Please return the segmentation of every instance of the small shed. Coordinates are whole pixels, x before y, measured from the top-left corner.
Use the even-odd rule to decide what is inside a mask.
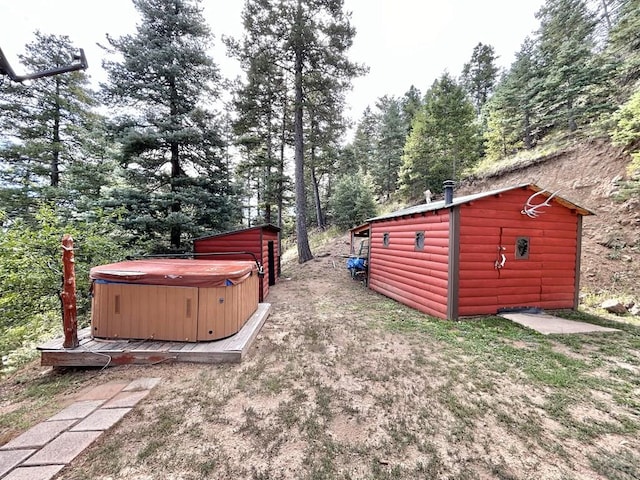
[[[215,256],[196,256],[196,258],[212,259],[243,260],[252,259],[251,254],[264,267],[264,277],[259,287],[259,301],[262,302],[268,297],[269,287],[275,284],[281,273],[280,264],[280,244],[279,240],[280,228],[270,224],[258,226],[201,237],[193,240],[193,249],[196,254],[218,253],[224,255],[219,257]],[[236,252],[248,252],[241,254],[236,254]]]
[[[445,186],[445,200],[419,205],[370,219],[370,245],[368,275],[369,288],[430,315],[446,319],[456,319],[462,316],[495,314],[501,309],[532,307],[557,309],[576,308],[578,304],[582,225],[582,217],[593,213],[552,192],[546,191],[533,184],[524,184],[488,192],[454,198],[452,185]]]

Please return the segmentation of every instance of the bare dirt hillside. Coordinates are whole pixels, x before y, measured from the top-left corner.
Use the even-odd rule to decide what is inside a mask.
[[[594,140],[540,159],[523,168],[515,168],[490,177],[470,179],[457,189],[456,194],[461,195],[480,192],[525,183],[533,183],[550,191],[555,192],[580,206],[591,210],[596,215],[584,217],[583,232],[581,283],[584,298],[592,293],[601,296],[620,296],[622,300],[640,302],[640,207],[640,199],[636,198],[622,202],[616,199],[621,182],[626,178],[626,169],[629,159],[622,151],[604,140]]]

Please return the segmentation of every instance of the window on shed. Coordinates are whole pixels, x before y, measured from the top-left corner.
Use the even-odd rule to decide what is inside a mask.
[[[528,259],[529,257],[530,241],[529,237],[516,237],[515,254],[515,259],[518,260]]]
[[[389,234],[390,233],[387,232],[383,233],[383,245],[384,247],[388,247],[389,245]]]
[[[425,237],[425,232],[423,231],[419,231],[415,233],[415,249],[418,250],[422,250],[424,249]]]

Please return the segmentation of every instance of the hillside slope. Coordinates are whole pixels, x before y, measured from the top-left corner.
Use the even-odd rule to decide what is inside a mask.
[[[535,161],[524,167],[508,169],[500,173],[482,178],[469,178],[456,189],[456,195],[470,194],[523,183],[533,183],[552,192],[559,191],[560,195],[577,204],[592,211],[596,215],[584,217],[582,250],[581,287],[583,298],[595,293],[598,297],[616,296],[623,300],[640,302],[640,203],[640,199],[635,198],[622,202],[616,200],[620,181],[626,177],[626,169],[629,159],[622,151],[604,140],[593,140]]]

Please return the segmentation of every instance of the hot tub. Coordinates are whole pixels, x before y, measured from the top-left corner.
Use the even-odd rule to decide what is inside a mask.
[[[139,339],[144,340],[149,339],[190,342],[216,340],[230,336],[238,332],[257,309],[259,281],[255,262],[235,261],[177,259],[149,259],[126,261],[93,267],[90,272],[92,283],[92,334],[96,338]]]

